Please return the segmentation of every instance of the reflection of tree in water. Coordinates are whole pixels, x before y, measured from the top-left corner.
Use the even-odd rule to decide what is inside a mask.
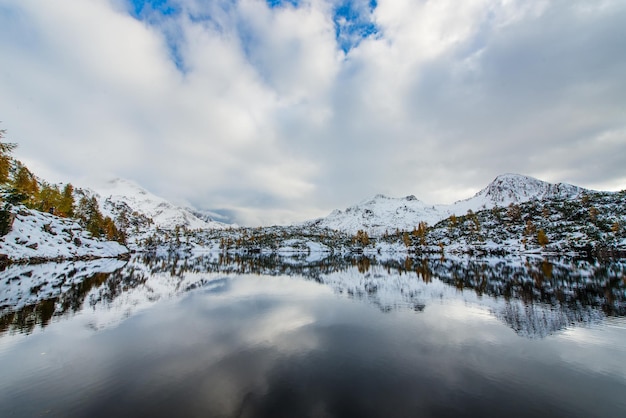
[[[572,325],[598,322],[608,316],[626,316],[626,265],[624,261],[566,260],[527,259],[522,263],[493,259],[486,260],[476,259],[461,261],[442,259],[423,259],[417,262],[416,275],[426,282],[433,276],[445,283],[462,291],[473,291],[479,296],[486,295],[505,302],[492,309],[495,316],[502,320],[519,334],[530,337],[543,337]]]
[[[608,316],[626,316],[624,292],[626,288],[626,264],[619,262],[607,262],[603,263],[574,260],[567,261],[527,260],[523,265],[507,263],[506,261],[488,262],[477,260],[471,260],[464,263],[445,261],[432,262],[432,270],[439,279],[458,288],[471,289],[479,295],[485,294],[493,297],[503,297],[507,300],[518,300],[526,304],[541,303],[556,306],[565,306],[575,309],[581,306],[591,306],[599,308]]]
[[[58,292],[52,295],[32,286],[31,291],[38,301],[15,309],[4,307],[0,317],[0,334],[10,331],[29,333],[37,326],[46,327],[53,317],[74,313],[88,306],[110,303],[124,293],[146,283],[152,275],[163,274],[172,279],[171,284],[176,291],[182,292],[206,285],[214,279],[203,278],[202,273],[217,273],[227,275],[261,274],[275,276],[299,276],[331,285],[336,291],[375,303],[384,311],[407,307],[423,310],[427,301],[420,289],[427,288],[436,279],[463,292],[474,292],[479,296],[489,296],[501,302],[493,313],[519,333],[528,336],[543,336],[576,323],[592,322],[606,316],[626,316],[626,264],[622,261],[555,260],[535,259],[518,260],[496,259],[473,259],[457,260],[442,258],[413,258],[381,260],[375,258],[332,256],[316,259],[258,254],[252,256],[226,255],[207,257],[161,257],[151,254],[143,254],[134,258],[126,266],[111,273],[93,272],[80,281],[64,286],[64,278],[48,278],[51,282],[58,281]],[[379,298],[380,292],[384,292],[385,303]],[[189,273],[197,273],[198,277],[189,278]],[[360,279],[350,281],[354,274]]]
[[[39,324],[42,328],[47,326],[54,315],[58,315],[66,313],[79,311],[82,307],[84,299],[87,294],[92,288],[101,286],[110,274],[104,273],[96,273],[81,282],[71,285],[68,290],[58,296],[40,300],[36,303],[27,305],[16,311],[10,311],[0,317],[0,333],[4,333],[7,331],[18,331],[24,333],[30,333]],[[37,287],[32,287],[30,293],[35,293],[38,291]]]
[[[432,258],[389,260],[378,261],[374,258],[332,256],[312,261],[296,258],[286,259],[276,255],[234,256],[219,255],[219,258],[172,259],[154,258],[143,258],[144,262],[154,266],[152,272],[170,271],[178,276],[188,272],[209,272],[232,274],[297,275],[323,282],[324,275],[343,272],[356,267],[357,271],[365,276],[371,275],[371,266],[381,266],[389,274],[414,275],[425,283],[430,283],[435,277],[447,284],[463,291],[473,291],[480,296],[484,295],[509,300],[518,300],[527,304],[537,303],[566,306],[575,309],[580,306],[591,306],[599,308],[608,316],[626,316],[624,291],[626,287],[626,263],[622,261],[608,261],[565,259],[550,260],[529,258],[521,262],[504,259],[478,259],[458,260],[442,258]]]

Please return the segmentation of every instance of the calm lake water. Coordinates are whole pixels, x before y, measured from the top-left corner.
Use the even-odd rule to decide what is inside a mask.
[[[626,261],[601,262],[590,260],[526,258],[495,259],[448,258],[385,260],[254,257],[226,259],[215,256],[183,259],[138,257],[128,262],[113,260],[11,267],[0,273],[0,417],[60,416],[65,417],[175,416],[196,417],[442,417],[477,416],[626,417]]]

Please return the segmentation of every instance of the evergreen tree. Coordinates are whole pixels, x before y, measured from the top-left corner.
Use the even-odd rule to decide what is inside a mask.
[[[36,179],[32,172],[25,166],[21,163],[17,162],[16,172],[11,185],[10,197],[11,203],[22,203],[31,208],[35,208],[38,201],[39,187]]]
[[[88,198],[84,195],[79,202],[77,210],[77,215],[83,227],[95,237],[100,237],[104,232],[103,228],[104,218],[98,207],[97,201],[95,197]]]
[[[0,129],[0,184],[4,184],[8,182],[9,178],[9,174],[11,163],[11,158],[10,153],[15,149],[17,145],[13,143],[7,143],[2,141],[6,132],[4,129]]]
[[[61,193],[56,185],[51,185],[45,182],[43,182],[38,196],[36,209],[43,212],[47,212],[57,214],[57,208],[61,200]]]
[[[68,217],[74,217],[74,207],[75,203],[73,194],[74,190],[72,185],[69,182],[64,188],[61,195],[60,201],[58,202],[57,211],[59,216]]]
[[[402,235],[402,240],[404,244],[407,248],[410,247],[411,243],[411,241],[408,232],[403,232]]]
[[[507,210],[507,214],[511,221],[518,221],[521,219],[522,211],[519,205],[517,205],[513,203],[511,203],[508,208]]]
[[[362,230],[358,230],[357,233],[351,242],[361,244],[362,246],[366,246],[369,245],[370,241],[369,237],[366,231]]]
[[[419,239],[420,245],[424,246],[426,243],[427,228],[427,223],[422,221],[418,224],[418,228],[413,230],[413,236]]]
[[[117,228],[113,220],[107,215],[102,221],[100,229],[101,233],[109,240],[117,241],[125,245],[126,241],[126,236],[122,231]]]

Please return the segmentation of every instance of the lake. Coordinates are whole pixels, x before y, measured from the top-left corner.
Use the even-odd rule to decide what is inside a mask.
[[[63,417],[177,416],[194,417],[434,417],[487,416],[616,417],[626,415],[626,260],[545,259],[538,257],[483,258],[457,257],[415,259],[318,257],[227,257],[216,255],[182,258],[139,255],[129,261],[103,260],[70,263],[12,266],[0,273],[0,417],[58,416]]]

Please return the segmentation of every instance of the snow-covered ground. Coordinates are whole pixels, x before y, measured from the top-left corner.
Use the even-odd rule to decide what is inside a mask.
[[[99,240],[92,237],[90,233],[86,231],[73,219],[63,218],[18,206],[12,208],[15,218],[10,232],[0,239],[0,254],[6,254],[11,261],[22,261],[83,258],[118,257],[129,252],[127,248],[116,242]]]

